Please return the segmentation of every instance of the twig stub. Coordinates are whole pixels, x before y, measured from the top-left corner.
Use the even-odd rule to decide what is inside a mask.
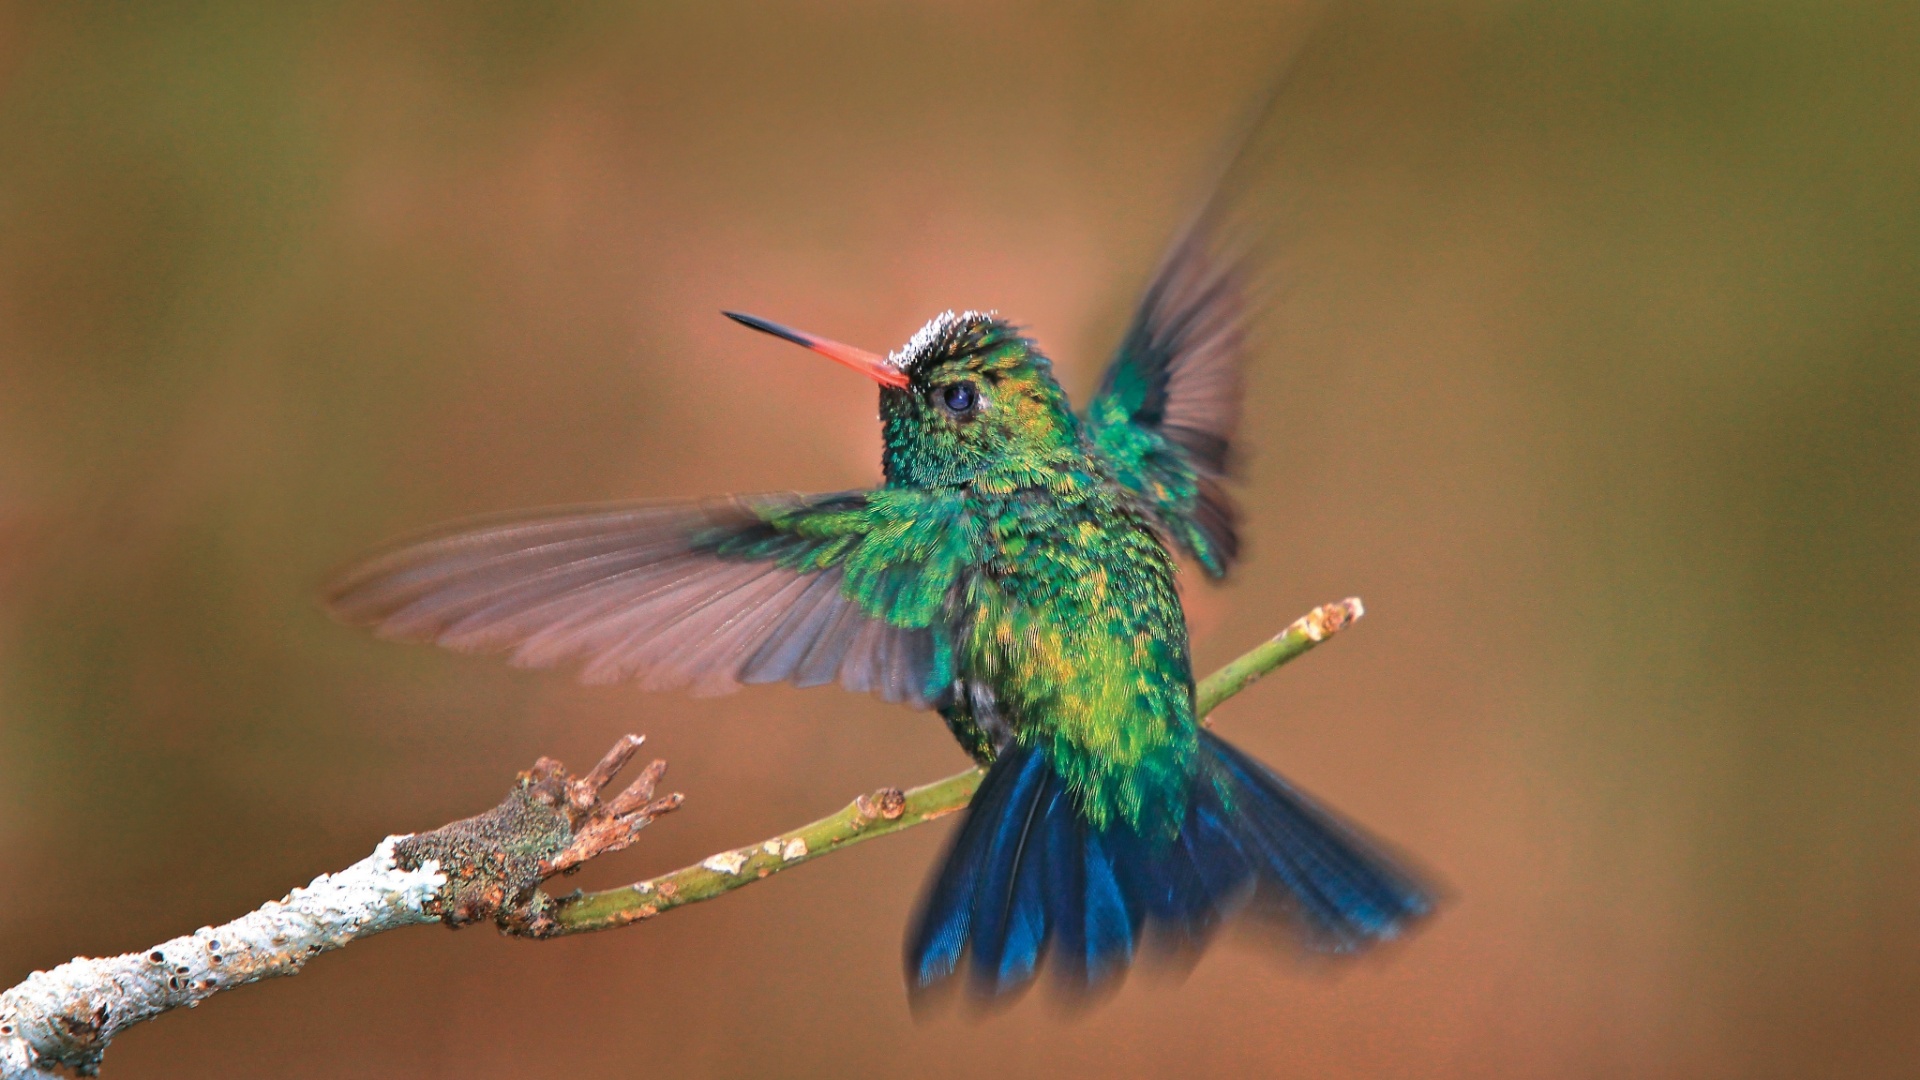
[[[605,802],[600,794],[641,744],[641,736],[625,736],[584,777],[569,776],[560,762],[545,757],[519,776],[515,787],[499,805],[481,814],[399,840],[395,846],[395,863],[407,870],[434,863],[449,880],[427,909],[452,928],[490,920],[507,933],[541,938],[551,933],[554,900],[538,889],[545,879],[572,872],[591,858],[626,848],[653,818],[677,808],[683,799],[678,793],[654,799],[654,789],[666,765],[654,760],[625,791]]]

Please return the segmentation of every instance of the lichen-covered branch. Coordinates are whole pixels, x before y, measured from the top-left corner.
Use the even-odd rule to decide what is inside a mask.
[[[628,886],[561,899],[538,936],[553,936],[611,929],[654,916],[672,908],[712,898],[820,856],[875,837],[892,834],[963,809],[985,775],[978,767],[908,791],[888,787],[858,798],[840,812],[754,845],[718,853],[694,865]],[[1316,607],[1273,637],[1200,682],[1196,688],[1197,706],[1202,717],[1274,669],[1308,651],[1365,614],[1358,597]]]
[[[658,759],[643,769],[629,787],[606,802],[599,795],[642,743],[642,737],[628,734],[585,776],[571,778],[557,760],[541,758],[497,808],[430,832],[401,838],[394,846],[394,858],[402,868],[438,865],[448,882],[428,903],[428,910],[451,928],[491,920],[504,932],[531,937],[548,936],[554,902],[538,885],[557,875],[573,873],[589,859],[631,846],[640,830],[660,814],[676,809],[684,799],[679,793],[656,798],[654,792],[666,764]]]
[[[385,838],[369,857],[219,927],[205,927],[142,952],[97,959],[79,958],[28,978],[0,995],[0,1080],[48,1080],[62,1067],[83,1076],[95,1075],[109,1042],[124,1029],[178,1007],[192,1007],[216,993],[276,976],[297,974],[312,957],[397,927],[436,922],[456,925],[488,918],[514,933],[537,933],[551,901],[536,888],[544,879],[571,871],[589,858],[626,847],[653,817],[679,806],[680,796],[653,797],[664,763],[655,761],[623,792],[605,803],[598,796],[643,741],[629,734],[584,777],[569,777],[559,763],[544,757],[520,779],[499,807],[425,834]]]
[[[607,800],[601,794],[643,742],[629,734],[586,774],[571,777],[558,762],[543,757],[492,810],[424,834],[387,837],[369,857],[219,927],[206,927],[145,951],[98,959],[77,958],[0,993],[0,1080],[51,1080],[61,1068],[93,1076],[111,1039],[134,1024],[237,986],[299,971],[313,957],[385,930],[435,921],[455,927],[488,920],[509,934],[537,939],[613,928],[717,896],[866,839],[898,832],[964,808],[983,777],[977,768],[907,791],[889,787],[860,797],[840,812],[749,847],[720,852],[696,864],[631,886],[555,899],[540,884],[575,870],[594,857],[628,848],[652,818],[680,806],[681,795],[654,796],[665,763],[654,761],[625,790]],[[1307,651],[1363,614],[1359,600],[1351,599],[1319,607],[1198,685],[1198,707],[1202,716],[1268,672]]]
[[[220,991],[275,976],[297,974],[309,959],[367,935],[438,919],[426,907],[447,880],[434,863],[405,871],[393,859],[394,837],[388,837],[367,858],[338,873],[326,875],[234,921],[166,941],[148,951],[98,959],[77,958],[48,972],[36,972],[0,997],[0,1077],[54,1077],[53,1068],[60,1065],[92,1076],[109,1041],[123,1029],[180,1006],[192,1006]]]

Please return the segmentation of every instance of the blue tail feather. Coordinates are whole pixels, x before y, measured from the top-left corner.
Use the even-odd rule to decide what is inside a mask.
[[[1409,874],[1396,868],[1367,841],[1258,762],[1205,731],[1202,740],[1226,768],[1239,816],[1255,825],[1248,833],[1258,841],[1267,874],[1285,887],[1278,899],[1295,910],[1316,947],[1347,952],[1396,933],[1402,925],[1431,911],[1433,900]]]
[[[997,765],[971,801],[965,823],[950,848],[941,870],[926,893],[908,948],[910,984],[928,986],[954,973],[970,940],[977,883],[988,867],[988,852],[993,836],[993,825],[1006,817],[1006,808],[1017,778],[1014,770]],[[1040,763],[1029,760],[1021,768],[1033,768]]]
[[[1040,750],[1015,743],[1007,747],[990,770],[924,899],[907,950],[908,982],[918,991],[954,975],[970,949],[973,988],[980,996],[997,997],[1029,985],[1044,959],[1068,987],[1096,987],[1125,973],[1148,931],[1197,948],[1252,893],[1276,903],[1290,914],[1315,947],[1347,952],[1395,935],[1433,907],[1429,892],[1358,833],[1251,758],[1204,730],[1186,816],[1177,837],[1142,836],[1123,824],[1098,830],[1081,820],[1073,794]]]
[[[1049,913],[1053,932],[1049,962],[1062,980],[1071,983],[1088,983],[1087,934],[1084,917],[1074,917],[1073,906],[1062,899],[1066,897],[1085,897],[1087,884],[1081,825],[1071,799],[1063,789],[1056,792],[1047,812],[1044,841],[1049,852],[1046,894],[1051,902]]]
[[[1046,847],[1035,833],[1043,806],[1049,801],[1051,770],[1038,760],[1030,762],[1016,774],[1007,806],[993,826],[991,842],[986,851],[987,869],[977,880],[972,919],[973,970],[982,991],[995,995],[1029,980],[1045,943],[1044,872],[1040,867]]]
[[[1131,963],[1140,926],[1139,904],[1127,895],[1117,877],[1113,858],[1106,844],[1107,836],[1086,828],[1082,822],[1079,830],[1085,886],[1084,895],[1058,898],[1063,918],[1078,918],[1083,927],[1082,958],[1087,986],[1099,985],[1123,972]]]

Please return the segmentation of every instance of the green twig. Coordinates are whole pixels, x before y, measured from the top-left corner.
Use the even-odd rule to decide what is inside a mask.
[[[1198,711],[1203,720],[1224,701],[1244,690],[1272,670],[1303,654],[1364,615],[1364,606],[1357,597],[1348,599],[1320,606],[1295,621],[1277,635],[1234,660],[1199,683],[1196,689]]]
[[[907,791],[889,787],[857,798],[840,812],[751,846],[718,853],[692,866],[628,886],[560,899],[551,910],[552,921],[531,934],[543,937],[598,931],[626,925],[683,905],[710,899],[797,865],[872,838],[899,832],[965,808],[985,774],[977,768]],[[1356,597],[1316,608],[1271,639],[1226,665],[1197,685],[1198,710],[1204,716],[1272,670],[1301,655],[1360,617],[1365,611]]]

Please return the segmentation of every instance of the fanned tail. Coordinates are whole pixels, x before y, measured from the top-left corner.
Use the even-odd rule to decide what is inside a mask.
[[[1039,749],[1011,743],[992,766],[925,896],[906,948],[907,982],[917,992],[953,976],[970,956],[971,986],[981,996],[996,998],[1031,983],[1044,958],[1067,988],[1097,988],[1126,972],[1148,932],[1197,948],[1247,899],[1256,895],[1285,909],[1313,948],[1348,953],[1399,934],[1434,906],[1429,891],[1359,834],[1255,760],[1204,730],[1187,814],[1178,837],[1142,836],[1124,824],[1097,830],[1082,820],[1069,787]]]

